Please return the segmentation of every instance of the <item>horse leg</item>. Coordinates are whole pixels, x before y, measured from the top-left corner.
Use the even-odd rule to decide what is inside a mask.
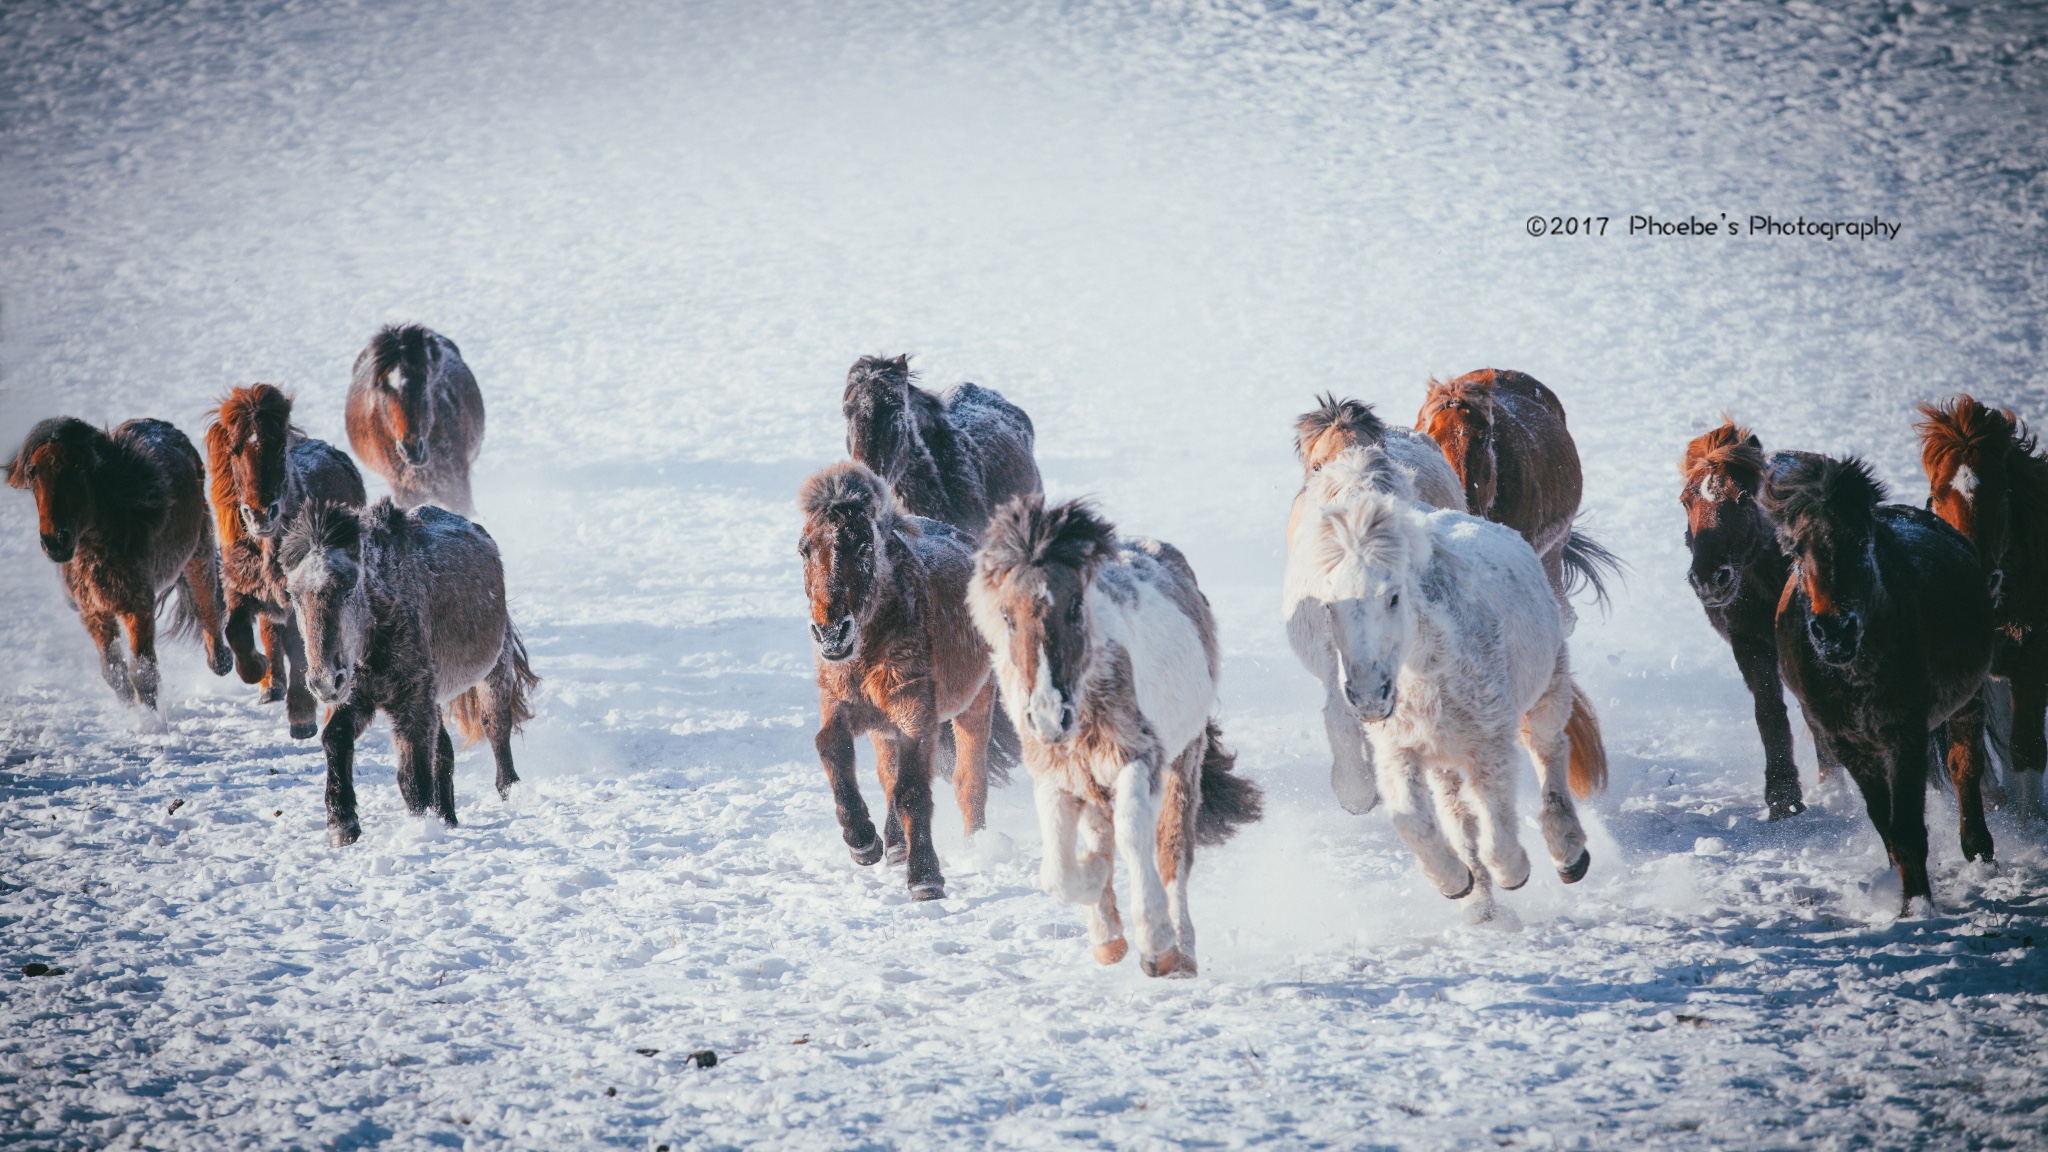
[[[434,764],[436,737],[440,727],[438,712],[430,697],[425,702],[410,700],[400,703],[398,708],[390,710],[392,722],[392,740],[397,752],[397,780],[408,814],[416,816],[426,813],[435,801]]]
[[[875,753],[878,779],[882,785],[884,800],[884,818],[882,837],[887,864],[900,865],[907,861],[908,846],[903,827],[895,808],[896,767],[886,750],[887,739],[878,731],[870,733],[871,745]]]
[[[144,606],[122,612],[121,618],[128,634],[132,657],[129,672],[137,703],[153,713],[157,708],[160,677],[155,646],[155,623],[153,606],[145,602]]]
[[[1928,765],[1928,744],[1923,724],[1911,724],[1890,739],[1890,806],[1887,842],[1898,868],[1902,884],[1902,914],[1910,911],[1912,899],[1920,897],[1932,902],[1926,863],[1927,839],[1924,817],[1925,794]]]
[[[1434,798],[1430,794],[1423,764],[1413,750],[1374,747],[1381,792],[1388,805],[1391,822],[1417,858],[1424,875],[1444,896],[1456,900],[1472,894],[1476,875],[1448,843],[1438,825]]]
[[[1570,600],[1563,561],[1563,552],[1565,541],[1569,537],[1569,532],[1539,558],[1553,591],[1560,613],[1563,634],[1567,639],[1574,633],[1577,620],[1576,611]]]
[[[987,767],[989,756],[991,724],[995,690],[992,675],[971,704],[950,722],[955,744],[954,791],[966,833],[970,838],[985,827],[986,802],[989,787]]]
[[[815,738],[815,745],[833,793],[836,813],[843,839],[857,864],[867,866],[876,863],[883,855],[883,844],[877,835],[859,788],[856,774],[857,764],[851,729],[838,709],[828,703],[823,712],[823,720]]]
[[[1179,965],[1164,885],[1155,859],[1161,799],[1155,780],[1159,768],[1148,755],[1123,765],[1117,772],[1113,795],[1112,816],[1116,849],[1134,889],[1133,916],[1141,969],[1149,976],[1169,975]]]
[[[2048,765],[2048,733],[2044,733],[2044,721],[2048,721],[2048,643],[2035,641],[2022,650],[2026,666],[2015,669],[2011,679],[2013,704],[2011,747],[2015,806],[2021,814],[2036,817],[2043,816],[2043,774]]]
[[[1985,708],[1980,694],[1951,715],[1947,723],[1949,742],[1946,758],[1948,772],[1959,807],[1961,844],[1966,860],[1993,859],[1994,844],[1984,820],[1981,782],[1984,766],[1981,741]]]
[[[345,702],[334,709],[322,734],[322,742],[327,761],[326,806],[330,846],[341,847],[353,844],[361,836],[352,771],[355,742],[370,723],[374,713]]]
[[[435,808],[447,827],[456,827],[458,822],[454,795],[453,774],[455,756],[451,738],[444,723],[437,723],[437,736],[434,765],[434,786]]]
[[[885,740],[877,735],[877,750],[888,769],[891,812],[901,827],[905,843],[906,880],[913,901],[944,899],[945,893],[943,877],[935,846],[932,827],[934,804],[931,787],[932,772],[930,758],[937,735],[929,730],[920,738],[897,732]]]
[[[1793,741],[1779,668],[1774,635],[1753,635],[1731,640],[1738,668],[1753,699],[1754,718],[1765,749],[1765,797],[1768,807],[1768,821],[1779,821],[1804,811],[1803,797],[1793,753]]]
[[[1567,730],[1572,708],[1572,688],[1567,665],[1561,652],[1558,668],[1543,696],[1523,718],[1520,736],[1536,770],[1539,787],[1539,822],[1549,854],[1564,883],[1574,883],[1583,877],[1591,860],[1586,838],[1569,786],[1570,743]]]
[[[285,697],[290,736],[295,739],[309,739],[317,733],[316,715],[318,704],[304,681],[308,662],[302,635],[296,625],[295,615],[288,615],[282,623],[274,626],[284,659],[280,661],[287,668]]]
[[[263,691],[259,699],[263,703],[273,703],[286,699],[290,678],[283,630],[279,622],[265,613],[260,616],[260,628],[265,656],[265,673],[262,679]]]
[[[1195,949],[1195,933],[1187,903],[1187,886],[1192,865],[1201,760],[1207,744],[1206,736],[1193,742],[1170,767],[1165,783],[1157,831],[1157,862],[1165,888],[1169,915],[1176,939],[1178,963],[1169,975],[1190,978],[1198,973]]]
[[[256,648],[253,624],[258,614],[257,603],[252,598],[231,596],[228,616],[223,630],[225,640],[234,657],[237,675],[246,685],[267,682],[270,672],[267,660]]]
[[[204,633],[210,668],[216,676],[225,676],[234,667],[234,655],[224,636],[225,611],[219,562],[210,524],[205,524],[200,542],[187,562],[181,580],[183,592]]]
[[[1109,860],[1098,848],[1085,856],[1076,855],[1077,834],[1083,821],[1084,803],[1059,787],[1046,776],[1033,776],[1033,791],[1040,827],[1042,851],[1040,885],[1048,894],[1065,903],[1087,904],[1102,900],[1110,879]]]
[[[1360,723],[1348,710],[1333,674],[1325,678],[1326,700],[1323,710],[1323,719],[1332,756],[1331,786],[1342,807],[1353,814],[1366,814],[1379,804],[1380,796],[1372,764],[1372,756]]]
[[[94,642],[99,653],[103,678],[123,703],[131,704],[135,702],[135,690],[120,645],[120,620],[114,613],[93,611],[81,614],[82,622]]]
[[[1484,740],[1461,781],[1437,776],[1440,811],[1448,811],[1444,803],[1454,799],[1465,815],[1461,825],[1466,834],[1468,860],[1477,862],[1503,890],[1514,891],[1527,884],[1531,868],[1529,856],[1519,843],[1515,806],[1513,738],[1504,734]],[[1447,794],[1444,783],[1457,790],[1455,797]]]

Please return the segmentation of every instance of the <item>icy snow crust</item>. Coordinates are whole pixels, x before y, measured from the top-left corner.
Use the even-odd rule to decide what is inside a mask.
[[[1966,388],[2043,420],[2048,17],[2021,4],[1521,7],[1039,3],[704,5],[170,3],[9,4],[0,20],[0,432],[13,444],[38,416],[168,417],[195,435],[214,396],[254,379],[295,387],[307,430],[338,442],[350,361],[379,322],[419,318],[459,341],[491,409],[476,491],[544,685],[518,761],[529,782],[501,804],[480,749],[457,770],[462,828],[445,832],[402,815],[382,734],[361,752],[364,841],[333,851],[322,837],[321,754],[184,646],[165,651],[169,734],[149,737],[115,707],[36,540],[27,496],[0,492],[0,1147],[310,1148],[1546,1147],[2038,1147],[2048,1126],[2048,868],[2040,832],[1995,814],[1996,868],[1963,865],[1949,801],[1931,802],[1937,910],[1901,923],[1879,841],[1847,788],[1821,789],[1793,822],[1761,824],[1761,753],[1734,665],[1685,587],[1674,459],[1726,407],[1778,446],[1866,452],[1903,500],[1925,495],[1908,429],[1912,401]],[[1164,983],[1089,962],[1079,913],[1035,891],[1036,839],[1025,787],[994,795],[989,840],[969,847],[940,800],[948,901],[913,907],[897,872],[848,862],[809,739],[815,714],[794,539],[797,482],[843,453],[839,386],[856,355],[903,350],[936,386],[971,378],[1028,410],[1053,494],[1093,493],[1124,528],[1181,546],[1215,604],[1225,645],[1224,729],[1269,797],[1266,821],[1197,861],[1202,977]],[[1472,928],[1423,882],[1381,814],[1347,817],[1329,794],[1316,686],[1289,655],[1277,611],[1295,415],[1326,387],[1409,419],[1428,377],[1491,365],[1528,370],[1564,397],[1586,465],[1590,529],[1634,566],[1610,618],[1585,609],[1572,647],[1614,752],[1614,785],[1589,807],[1593,872],[1570,890],[1545,873],[1503,900],[1521,929]],[[1635,213],[1898,220],[1897,241],[1623,237]],[[1526,216],[1610,214],[1607,238],[1530,239]]]

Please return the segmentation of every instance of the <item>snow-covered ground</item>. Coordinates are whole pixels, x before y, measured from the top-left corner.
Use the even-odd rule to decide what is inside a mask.
[[[0,503],[0,1147],[296,1148],[1607,1147],[2038,1147],[2048,1140],[2048,833],[1994,814],[1997,866],[1964,866],[1947,801],[1931,802],[1937,912],[1902,923],[1878,838],[1843,787],[1788,824],[1761,823],[1761,755],[1735,668],[1685,588],[1674,458],[1726,408],[1778,445],[1866,453],[1905,501],[1924,494],[1908,426],[1914,400],[1967,389],[2048,421],[2048,15],[2024,3],[1452,5],[1122,2],[653,3],[17,0],[0,10],[0,443],[47,415],[168,417],[193,433],[225,387],[262,379],[295,388],[306,429],[338,442],[348,365],[377,323],[419,318],[459,341],[491,406],[477,492],[544,684],[518,760],[529,782],[501,804],[478,751],[457,769],[463,826],[449,832],[403,816],[383,735],[365,743],[363,842],[325,846],[319,751],[182,647],[165,658],[169,734],[144,736],[106,691],[17,492]],[[810,744],[815,708],[794,544],[796,484],[843,452],[838,388],[857,354],[902,350],[937,384],[973,378],[1029,410],[1054,494],[1094,493],[1125,529],[1178,543],[1215,603],[1225,640],[1224,729],[1270,798],[1265,822],[1199,860],[1192,893],[1204,975],[1164,982],[1089,961],[1079,913],[1040,894],[1027,789],[992,797],[993,836],[970,847],[940,801],[949,900],[913,906],[897,873],[849,863]],[[1605,723],[1616,779],[1590,810],[1593,873],[1569,890],[1547,876],[1503,899],[1520,928],[1471,927],[1423,882],[1382,815],[1346,816],[1329,796],[1316,688],[1289,655],[1277,615],[1293,415],[1327,388],[1412,416],[1427,377],[1492,365],[1529,370],[1563,395],[1586,466],[1590,528],[1633,566],[1611,617],[1585,609],[1573,650]],[[1634,215],[1894,220],[1897,240],[1627,237]],[[1536,215],[1610,215],[1606,237],[1530,238]]]

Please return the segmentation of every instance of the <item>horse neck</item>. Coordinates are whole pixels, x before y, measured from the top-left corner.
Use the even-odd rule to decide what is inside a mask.
[[[87,485],[90,492],[91,514],[78,528],[78,548],[103,555],[131,553],[142,548],[155,521],[161,517],[164,502],[160,499],[165,480],[155,462],[118,437],[102,435],[99,442],[104,464],[87,472]]]

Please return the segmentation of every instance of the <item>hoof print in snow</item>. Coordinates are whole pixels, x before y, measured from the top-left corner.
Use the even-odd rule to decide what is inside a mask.
[[[636,1053],[645,1057],[652,1057],[658,1054],[661,1049],[655,1048],[635,1048]]]
[[[1559,875],[1562,882],[1568,885],[1576,883],[1585,877],[1590,867],[1590,849],[1583,849],[1579,858],[1574,864],[1559,870]]]
[[[63,975],[66,970],[61,967],[53,967],[37,962],[31,962],[23,966],[21,970],[25,977],[35,977],[47,975]]]
[[[714,1051],[709,1049],[704,1049],[691,1052],[687,1058],[688,1062],[697,1068],[710,1068],[716,1066],[718,1062],[718,1058]]]

